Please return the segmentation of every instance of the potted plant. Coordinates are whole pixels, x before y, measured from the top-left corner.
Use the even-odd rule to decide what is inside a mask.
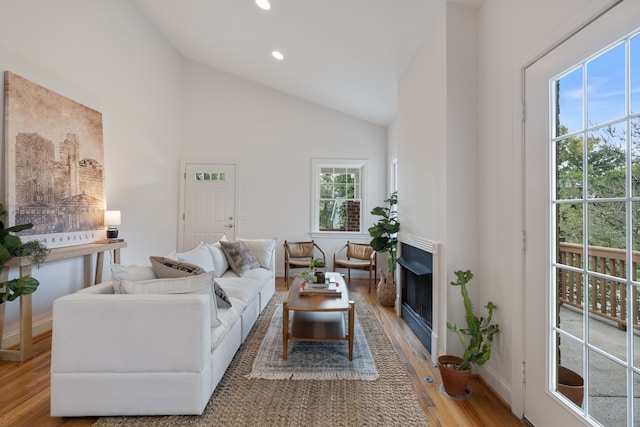
[[[309,266],[299,274],[302,277],[308,278],[312,278],[317,283],[325,283],[325,276],[324,272],[325,262],[323,258],[312,258],[309,262]]]
[[[49,253],[49,251],[43,243],[39,241],[31,241],[24,243],[19,237],[12,234],[20,231],[32,228],[34,224],[23,224],[5,228],[4,223],[0,220],[0,272],[3,270],[5,263],[15,256],[27,256],[31,257],[34,264],[38,266],[45,260]],[[6,281],[0,283],[0,304],[17,299],[19,296],[34,293],[39,284],[38,280],[29,276],[24,276]],[[5,215],[4,205],[0,203],[0,216]],[[0,321],[2,321],[3,316],[0,316]]]
[[[473,306],[465,285],[474,277],[470,270],[454,272],[458,279],[450,285],[460,287],[465,309],[466,328],[462,328],[458,325],[447,322],[447,328],[457,334],[464,349],[463,357],[445,355],[438,357],[438,364],[442,379],[445,392],[451,396],[465,396],[467,385],[471,372],[471,364],[482,365],[490,359],[492,343],[494,335],[499,332],[499,324],[491,324],[493,312],[496,308],[495,304],[490,301],[484,306],[488,311],[487,318],[476,316],[473,311]]]
[[[382,305],[391,306],[395,304],[396,293],[395,276],[397,257],[397,234],[400,228],[400,224],[397,219],[397,212],[394,207],[397,203],[397,192],[392,192],[385,201],[387,205],[383,207],[375,207],[370,213],[381,218],[377,222],[367,230],[372,238],[370,245],[377,253],[388,253],[387,263],[389,272],[388,276],[381,271],[381,278],[378,284],[377,293],[379,301]]]

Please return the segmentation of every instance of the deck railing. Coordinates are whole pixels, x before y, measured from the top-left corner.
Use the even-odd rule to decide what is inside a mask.
[[[588,284],[583,278],[583,273],[560,268],[558,276],[559,303],[568,305],[584,310],[584,301],[589,301],[589,312],[617,323],[619,329],[626,330],[629,316],[635,329],[640,329],[640,294],[634,285],[632,289],[632,313],[627,316],[627,291],[625,283],[620,282],[595,275],[588,275]],[[582,269],[586,261],[587,270],[603,275],[626,279],[626,250],[594,246],[588,246],[588,259],[584,260],[584,248],[582,244],[560,242],[558,254],[560,264]],[[634,251],[632,257],[631,279],[635,281],[637,277],[638,262],[640,262],[640,251]]]

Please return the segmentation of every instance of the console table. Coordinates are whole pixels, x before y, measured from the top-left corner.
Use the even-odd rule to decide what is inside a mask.
[[[120,263],[120,249],[128,247],[126,241],[109,243],[95,243],[51,249],[49,254],[44,263],[49,262],[80,257],[84,257],[84,283],[88,285],[96,284],[102,281],[104,257],[104,253],[113,251],[113,263]],[[2,343],[5,307],[6,303],[0,304],[0,360],[23,361],[32,357],[32,294],[19,296],[20,318],[19,322],[20,340],[19,349],[15,350],[2,349]],[[19,276],[31,275],[33,263],[30,257],[13,257],[5,264],[0,276],[0,282],[8,281],[9,268],[15,267],[19,268]],[[93,281],[91,275],[91,263],[93,254],[96,254],[95,275]]]

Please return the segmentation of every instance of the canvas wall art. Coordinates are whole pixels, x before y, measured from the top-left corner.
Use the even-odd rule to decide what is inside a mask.
[[[101,113],[7,71],[5,75],[4,97],[5,129],[5,170],[7,222],[11,225],[29,223],[35,224],[33,229],[20,233],[24,241],[40,239],[50,248],[90,243],[104,236],[103,224],[104,204],[104,162],[102,120]]]

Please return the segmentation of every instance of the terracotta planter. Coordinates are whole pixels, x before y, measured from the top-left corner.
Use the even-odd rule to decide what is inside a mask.
[[[450,355],[443,355],[438,358],[438,367],[440,371],[444,390],[449,395],[455,397],[464,396],[466,392],[468,382],[471,375],[471,368],[463,371],[447,367],[447,364],[458,364],[462,363],[463,359],[459,357]]]
[[[394,306],[396,298],[396,284],[393,282],[387,282],[381,277],[377,287],[377,294],[378,300],[382,306]]]
[[[568,398],[579,407],[582,407],[584,392],[584,379],[577,373],[563,366],[558,365],[557,370],[557,390]]]

